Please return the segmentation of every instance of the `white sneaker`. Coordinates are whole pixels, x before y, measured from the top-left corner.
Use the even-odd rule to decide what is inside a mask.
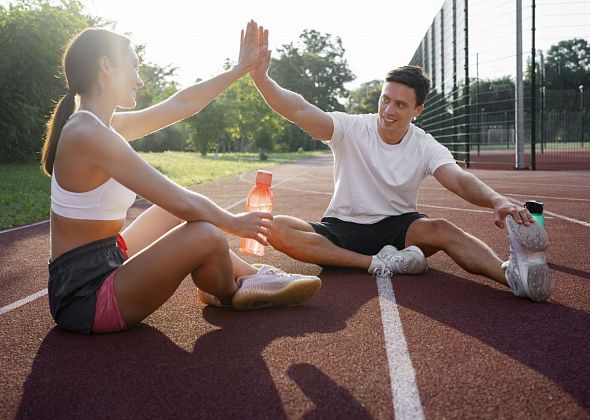
[[[502,264],[502,268],[505,268],[505,277],[515,296],[528,298],[538,302],[548,300],[554,288],[554,282],[550,271],[545,261],[545,251],[548,245],[548,240],[545,230],[538,222],[527,226],[519,224],[509,215],[506,219],[506,224],[510,246],[510,259]]]
[[[395,247],[391,245],[387,245],[382,248],[378,254],[373,256],[371,264],[368,271],[376,276],[383,277],[390,277],[395,274],[420,274],[427,271],[428,265],[424,254],[419,247],[415,246],[408,247],[400,251]]]
[[[295,305],[303,303],[317,292],[321,286],[321,280],[315,276],[295,274],[287,273],[277,268],[267,265],[254,265],[262,268],[255,274],[241,277],[237,280],[240,287],[233,296],[232,301],[234,308],[240,310],[244,310]]]

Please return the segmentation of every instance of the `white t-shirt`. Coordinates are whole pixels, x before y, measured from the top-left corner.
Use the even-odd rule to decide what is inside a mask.
[[[456,164],[450,151],[421,129],[411,124],[406,134],[400,143],[394,145],[386,144],[377,132],[378,118],[377,114],[352,115],[340,112],[331,112],[331,116],[334,124],[334,131],[331,139],[325,142],[331,149],[335,158],[334,171],[334,195],[323,217],[333,217],[346,221],[368,224],[375,223],[389,216],[417,211],[417,196],[421,181],[441,166],[447,164]]]

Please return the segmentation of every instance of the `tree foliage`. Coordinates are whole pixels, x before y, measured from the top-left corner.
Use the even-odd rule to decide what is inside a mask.
[[[63,75],[59,73],[59,68],[63,47],[73,35],[97,21],[83,14],[81,3],[75,0],[62,0],[58,6],[47,0],[23,0],[5,8],[0,6],[0,44],[2,48],[2,58],[0,62],[0,156],[0,162],[31,161],[38,159],[46,122],[56,101],[65,93],[65,85]]]
[[[382,89],[383,81],[379,80],[374,80],[372,81],[363,83],[360,87],[350,93],[350,99],[347,107],[347,111],[354,114],[371,113],[376,113],[378,110],[378,104]]]
[[[137,53],[142,63],[139,69],[140,76],[144,82],[144,86],[140,89],[137,98],[136,109],[143,109],[164,100],[178,91],[178,83],[173,79],[177,68],[170,66],[162,67],[156,64],[142,61],[145,55],[145,46],[141,45],[135,47]],[[184,122],[181,122],[170,126],[131,143],[134,149],[138,151],[151,152],[159,152],[168,150],[181,151],[185,149],[187,144],[188,128]]]
[[[308,101],[325,111],[345,111],[344,106],[341,102],[349,96],[344,84],[355,79],[344,56],[345,50],[340,37],[335,37],[329,34],[323,34],[315,30],[305,29],[300,36],[298,42],[283,45],[278,51],[281,55],[279,59],[273,59],[269,72],[270,76],[282,86],[300,94]],[[298,128],[292,125],[286,129],[285,135],[288,149],[291,150],[315,148],[318,143]]]
[[[577,38],[567,40],[563,40],[550,47],[545,58],[545,78],[544,85],[549,89],[577,89],[581,85],[590,86],[590,46],[586,40]]]
[[[272,151],[281,139],[286,124],[282,118],[268,108],[249,77],[244,77],[235,83],[225,92],[199,113],[189,119],[191,130],[191,141],[194,148],[204,155],[212,151],[220,152],[237,151],[255,151],[259,152]]]
[[[355,77],[349,68],[347,61],[344,57],[345,51],[340,37],[334,37],[329,34],[323,34],[314,30],[304,30],[300,36],[298,43],[288,43],[277,49],[282,56],[277,60],[273,60],[270,70],[270,74],[281,86],[299,93],[305,97],[308,101],[325,111],[344,111],[344,106],[340,103],[340,99],[348,98],[348,90],[344,87],[345,83],[352,81]]]

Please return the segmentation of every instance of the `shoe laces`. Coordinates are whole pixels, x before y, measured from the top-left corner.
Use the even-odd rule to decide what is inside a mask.
[[[377,267],[373,272],[374,277],[378,277],[391,278],[393,274],[392,272],[386,264],[382,262],[380,267]]]
[[[407,271],[407,261],[404,256],[399,250],[394,253],[388,253],[384,252],[377,255],[377,257],[381,262],[381,267],[376,268],[375,272],[380,271],[383,276],[392,277],[392,265],[399,265],[399,272],[403,273]]]
[[[263,275],[267,275],[286,276],[290,276],[289,274],[282,270],[275,267],[270,266],[264,267],[258,272]],[[265,270],[261,273],[259,272],[263,270]]]

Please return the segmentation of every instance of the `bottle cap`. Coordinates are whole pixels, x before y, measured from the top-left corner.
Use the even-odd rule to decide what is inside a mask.
[[[532,200],[528,200],[530,201],[526,201],[524,207],[528,209],[531,214],[535,213],[538,214],[542,214],[543,212],[543,203],[538,201]]]
[[[272,181],[272,173],[267,171],[262,170],[258,170],[257,172],[256,179],[256,183],[265,185],[270,186]]]

